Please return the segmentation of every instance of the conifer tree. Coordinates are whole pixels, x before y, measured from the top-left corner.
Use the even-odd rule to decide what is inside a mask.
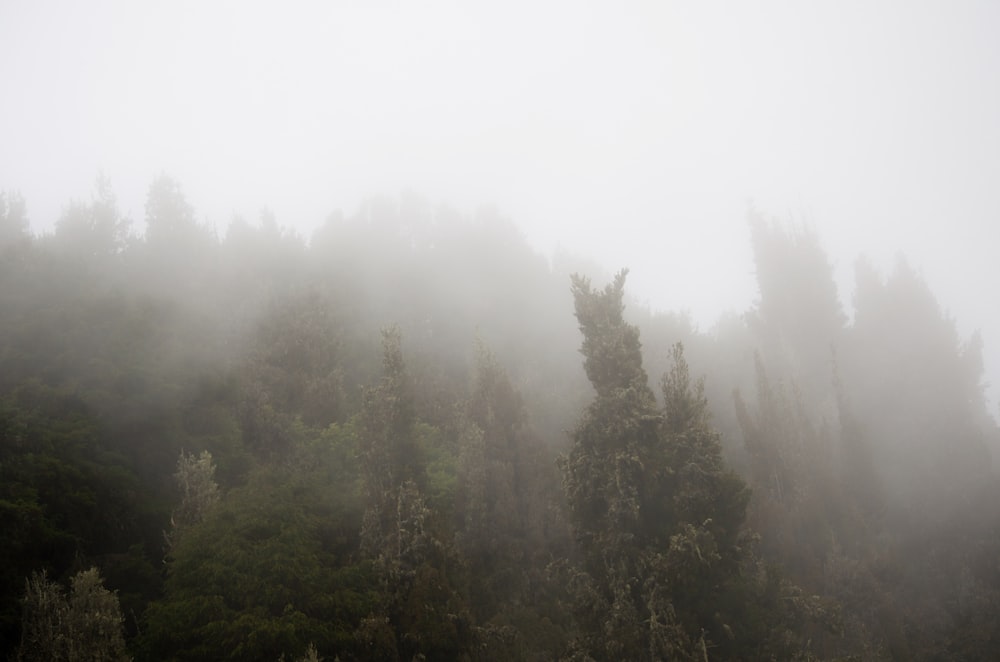
[[[56,224],[54,239],[58,249],[63,252],[72,254],[94,263],[107,262],[124,250],[128,242],[130,221],[121,214],[109,180],[101,175],[96,181],[94,195],[89,205],[75,202],[68,207]]]
[[[7,193],[0,191],[0,251],[28,240],[30,236],[25,202],[23,196],[18,193]]]
[[[510,600],[525,588],[525,579],[529,570],[529,523],[539,519],[535,502],[541,500],[537,472],[533,473],[529,463],[539,458],[532,454],[525,410],[520,395],[510,382],[508,375],[492,353],[480,342],[473,388],[461,425],[458,482],[460,491],[458,544],[469,566],[473,585],[472,604],[478,616],[484,620],[493,614],[500,604]]]
[[[203,520],[208,513],[219,501],[219,492],[215,477],[215,467],[211,453],[206,450],[197,456],[181,451],[174,479],[182,498],[171,516],[171,531],[165,535],[168,548],[172,548],[187,529]]]
[[[123,634],[123,621],[118,597],[106,589],[96,567],[75,574],[71,581],[71,590],[68,600],[62,588],[47,578],[44,573],[36,574],[26,581],[21,643],[16,656],[18,662],[46,661],[51,662],[91,660],[105,662],[123,662],[130,659],[126,652]]]
[[[625,270],[602,291],[593,291],[588,280],[574,275],[572,282],[578,320],[583,336],[584,368],[597,393],[574,434],[573,447],[562,463],[575,535],[584,556],[584,566],[571,580],[582,635],[575,650],[580,659],[700,659],[731,631],[725,620],[725,594],[737,577],[742,556],[739,535],[748,495],[741,481],[723,467],[717,434],[708,425],[707,404],[700,386],[691,383],[680,345],[673,350],[673,367],[662,382],[666,408],[659,410],[643,369],[638,330],[622,320]]]
[[[425,500],[426,472],[416,440],[414,405],[401,349],[401,336],[397,326],[383,331],[383,376],[380,384],[365,393],[361,415],[361,459],[364,491],[367,503],[361,535],[362,548],[374,561],[381,585],[382,601],[379,613],[370,615],[357,634],[360,643],[372,659],[452,659],[459,655],[466,645],[463,639],[467,618],[464,606],[453,589],[446,571],[448,550],[432,523],[432,513]]]
[[[397,326],[382,331],[383,351],[383,377],[377,386],[367,389],[364,395],[361,417],[361,461],[367,506],[362,534],[362,543],[372,555],[384,554],[395,546],[389,541],[395,528],[396,507],[404,484],[411,480],[418,486],[425,481],[420,479],[414,429],[415,420],[412,394],[401,351],[401,335]]]

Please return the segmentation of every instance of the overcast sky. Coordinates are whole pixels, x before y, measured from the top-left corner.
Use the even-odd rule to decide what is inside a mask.
[[[22,192],[35,230],[50,229],[70,199],[88,200],[98,171],[109,177],[124,210],[140,224],[147,185],[163,171],[177,178],[202,219],[224,231],[235,212],[254,220],[264,205],[307,237],[335,208],[350,214],[369,195],[412,191],[466,211],[493,204],[546,253],[558,246],[595,257],[610,270],[629,265],[631,291],[657,308],[686,309],[707,329],[723,309],[745,310],[755,298],[746,219],[750,206],[771,217],[808,221],[818,230],[845,289],[860,252],[887,268],[898,251],[920,268],[941,302],[956,317],[962,334],[983,330],[991,381],[1000,382],[1000,47],[1000,2],[763,2],[315,2],[59,2],[0,0],[0,189]],[[851,291],[841,293],[849,313]]]

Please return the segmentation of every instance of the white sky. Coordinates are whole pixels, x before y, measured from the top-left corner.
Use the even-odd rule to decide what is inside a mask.
[[[307,236],[335,208],[351,214],[367,195],[409,190],[465,210],[494,204],[546,252],[558,245],[596,258],[610,270],[629,265],[631,290],[658,308],[689,309],[704,329],[725,309],[746,309],[755,297],[746,220],[749,204],[768,215],[806,220],[816,226],[846,288],[859,252],[887,267],[899,250],[919,267],[963,334],[983,330],[990,380],[1000,384],[1000,255],[1000,1],[541,2],[141,2],[0,0],[0,189],[22,192],[35,229],[49,229],[70,199],[88,200],[97,172],[108,175],[126,213],[141,223],[146,188],[161,171],[176,177],[203,219],[224,230],[235,212],[254,220],[263,205]],[[849,312],[851,290],[842,289]]]

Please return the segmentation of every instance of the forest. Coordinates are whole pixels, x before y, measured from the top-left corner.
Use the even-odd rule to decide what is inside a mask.
[[[758,296],[753,305],[702,330],[684,313],[652,310],[630,298],[626,268],[607,274],[582,257],[538,255],[511,221],[491,211],[465,215],[410,195],[371,198],[350,215],[335,213],[308,239],[265,210],[257,220],[234,219],[222,236],[201,222],[178,182],[164,175],[150,184],[141,231],[121,212],[110,182],[99,178],[89,200],[69,202],[51,233],[32,233],[23,199],[12,192],[0,200],[0,659],[29,660],[983,660],[1000,659],[1000,431],[985,395],[981,338],[962,336],[918,269],[901,258],[886,274],[859,259],[854,292],[839,292],[820,238],[807,226],[749,214]],[[663,283],[663,288],[697,288],[697,283]]]

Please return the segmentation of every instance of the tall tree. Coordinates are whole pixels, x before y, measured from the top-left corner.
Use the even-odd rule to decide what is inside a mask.
[[[890,275],[884,279],[868,262],[858,261],[855,322],[851,331],[850,347],[843,360],[844,386],[851,395],[854,414],[875,442],[872,446],[874,463],[882,469],[892,510],[912,510],[921,520],[962,498],[959,494],[974,480],[984,479],[990,467],[990,446],[997,450],[997,428],[986,407],[982,379],[982,345],[977,335],[962,343],[953,321],[943,312],[924,279],[901,258]]]
[[[171,530],[166,536],[168,546],[173,547],[188,528],[201,522],[212,508],[216,506],[219,500],[219,492],[215,477],[215,469],[211,453],[206,450],[197,456],[182,452],[179,458],[174,478],[180,494],[180,502],[171,517]]]
[[[362,537],[363,543],[371,552],[377,554],[391,548],[386,539],[394,529],[395,510],[401,488],[408,480],[423,484],[414,432],[415,416],[413,402],[401,349],[401,335],[397,326],[383,330],[383,376],[378,386],[365,390],[360,423],[362,440],[361,465],[367,506]]]
[[[214,261],[209,259],[216,243],[210,230],[196,220],[193,206],[188,202],[178,182],[165,175],[156,179],[150,186],[145,207],[145,244],[146,255],[141,267],[149,279],[153,290],[171,297],[209,304],[205,299],[210,292],[203,288],[207,270],[214,267]]]
[[[547,506],[551,497],[546,491],[551,463],[544,462],[542,450],[529,430],[525,408],[520,395],[495,357],[483,344],[479,343],[475,378],[471,396],[465,408],[459,451],[458,484],[459,546],[469,565],[472,585],[472,605],[479,620],[485,622],[506,605],[521,602],[540,549],[546,544]]]
[[[838,296],[832,267],[814,231],[804,226],[783,227],[752,214],[750,221],[752,245],[760,298],[747,316],[748,325],[756,337],[758,348],[771,371],[795,381],[809,403],[833,405],[832,388],[832,351],[841,344],[846,320]]]
[[[151,244],[171,250],[180,250],[196,239],[201,233],[194,214],[194,209],[184,195],[179,183],[166,175],[161,175],[150,186],[145,207],[146,221],[146,239]]]
[[[300,415],[307,424],[324,427],[337,420],[346,409],[343,384],[341,324],[330,301],[314,289],[302,294],[285,293],[270,304],[258,321],[247,361],[244,399],[265,400],[266,404],[253,402],[251,409],[243,411],[246,428],[253,428],[261,406],[270,406],[280,411]],[[265,440],[255,439],[248,433],[248,443],[253,446],[267,445]]]
[[[383,331],[383,375],[380,384],[365,393],[360,418],[361,465],[363,490],[367,503],[361,535],[362,548],[375,562],[382,589],[382,604],[357,635],[373,659],[457,658],[467,646],[463,638],[467,623],[464,606],[452,586],[446,570],[449,551],[435,524],[424,495],[427,483],[426,470],[417,441],[416,420],[412,396],[401,350],[401,334],[396,326]]]
[[[583,569],[573,577],[582,632],[578,653],[598,659],[701,659],[709,647],[719,646],[732,630],[726,620],[723,595],[738,575],[742,553],[738,541],[748,495],[741,481],[723,467],[717,434],[708,425],[707,405],[700,385],[692,384],[680,345],[673,350],[674,366],[663,379],[664,409],[659,411],[643,367],[638,330],[623,320],[623,295],[626,272],[622,270],[603,291],[593,291],[588,280],[574,275],[572,282],[577,317],[583,336],[584,368],[597,394],[574,433],[573,447],[562,463],[575,534],[584,556]]]

